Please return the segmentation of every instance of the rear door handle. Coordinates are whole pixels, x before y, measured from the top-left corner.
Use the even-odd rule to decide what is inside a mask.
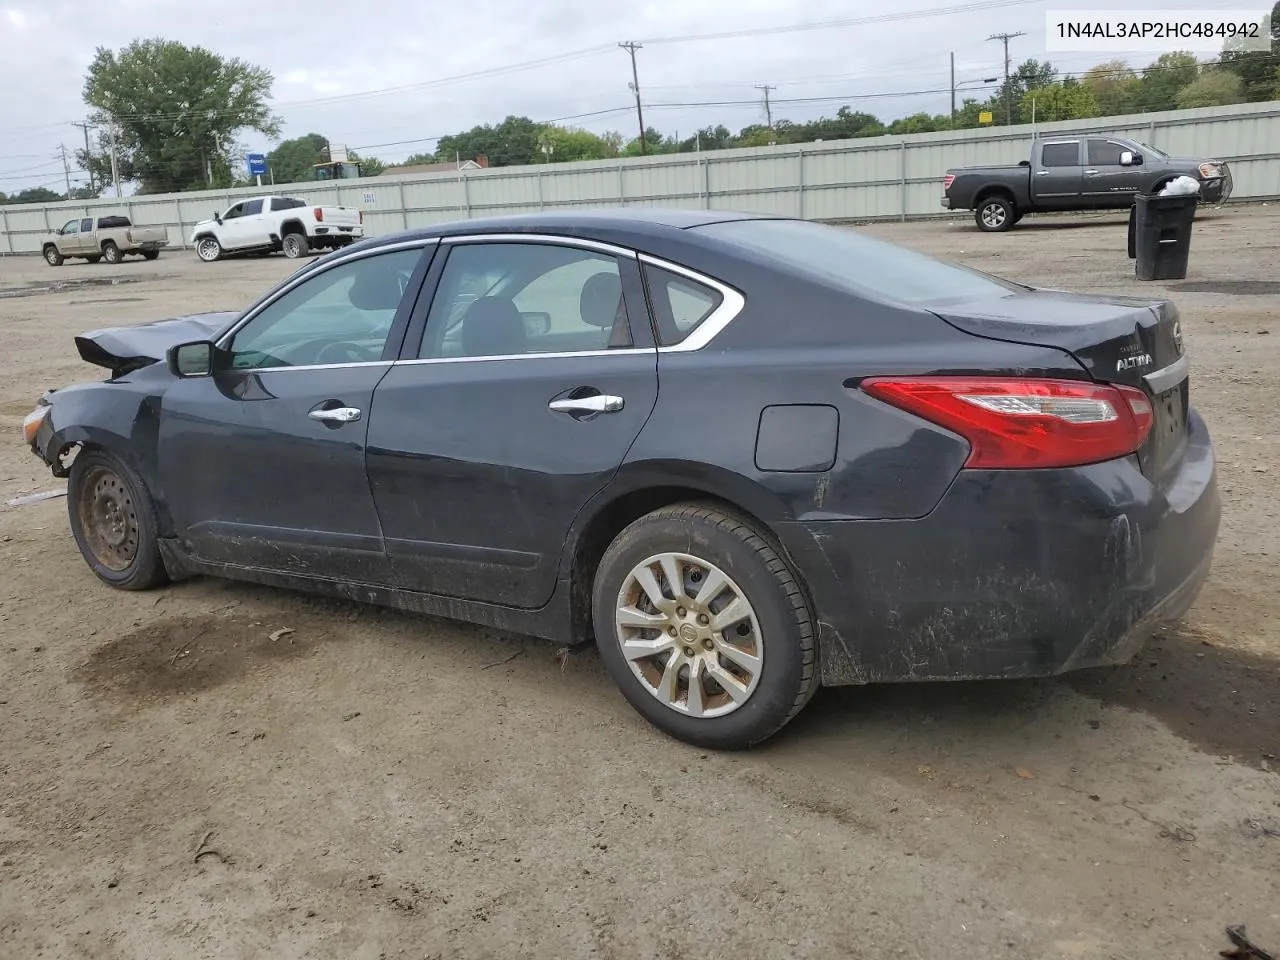
[[[607,413],[621,411],[624,407],[624,401],[623,397],[599,394],[580,398],[570,398],[551,401],[548,406],[550,410],[557,412],[574,413]]]
[[[338,407],[330,409],[317,409],[310,411],[309,417],[314,420],[330,423],[349,423],[361,420],[362,413],[360,409],[352,407]]]
[[[1095,175],[1099,174],[1099,171],[1095,169],[1087,169],[1083,172],[1087,175]]]

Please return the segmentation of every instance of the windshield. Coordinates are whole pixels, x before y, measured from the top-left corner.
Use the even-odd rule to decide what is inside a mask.
[[[1027,288],[871,238],[856,228],[825,226],[804,220],[735,220],[697,227],[735,246],[760,253],[803,274],[850,291],[890,301],[918,305],[1004,296]]]
[[[1132,141],[1144,154],[1148,154],[1162,158],[1168,158],[1169,155],[1160,150],[1140,141]]]

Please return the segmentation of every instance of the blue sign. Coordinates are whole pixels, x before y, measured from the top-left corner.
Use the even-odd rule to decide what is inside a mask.
[[[262,154],[246,154],[246,160],[249,174],[253,176],[265,175],[267,172],[267,165],[266,156]]]

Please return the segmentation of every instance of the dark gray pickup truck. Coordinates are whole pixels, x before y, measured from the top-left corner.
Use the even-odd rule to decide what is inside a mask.
[[[986,233],[1007,230],[1027,213],[1128,208],[1137,192],[1149,193],[1181,174],[1200,180],[1202,201],[1213,203],[1225,202],[1233,186],[1227,163],[1212,159],[1174,158],[1139,141],[1107,136],[1062,136],[1034,140],[1030,160],[1011,166],[953,168],[945,173],[943,206],[950,209],[974,210],[977,226]]]

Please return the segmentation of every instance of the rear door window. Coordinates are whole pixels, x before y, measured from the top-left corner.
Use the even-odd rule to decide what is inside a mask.
[[[80,221],[80,232],[85,233],[92,232],[93,228],[93,218],[85,218]]]
[[[1079,141],[1044,143],[1042,155],[1042,167],[1049,168],[1076,166],[1080,165],[1080,158]]]

